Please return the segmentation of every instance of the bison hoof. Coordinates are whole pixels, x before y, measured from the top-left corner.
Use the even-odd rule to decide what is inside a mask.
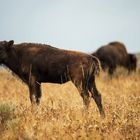
[[[101,118],[104,119],[105,118],[105,114],[103,110],[100,114]]]

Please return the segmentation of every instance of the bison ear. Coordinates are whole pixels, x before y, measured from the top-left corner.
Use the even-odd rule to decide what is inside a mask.
[[[14,40],[10,40],[8,43],[8,46],[12,46],[14,44]]]
[[[7,42],[6,49],[8,51],[10,51],[12,46],[13,46],[14,42],[13,40],[9,40],[11,41]]]

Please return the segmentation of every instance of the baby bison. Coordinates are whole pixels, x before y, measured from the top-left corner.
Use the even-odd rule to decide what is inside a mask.
[[[95,57],[84,53],[73,51],[69,51],[52,47],[48,45],[41,44],[29,43],[14,44],[14,40],[12,40],[8,42],[6,41],[1,41],[0,44],[0,64],[4,64],[29,86],[29,90],[31,103],[35,103],[39,104],[41,96],[41,82],[59,83],[61,84],[71,80],[75,85],[79,91],[83,99],[84,104],[88,107],[89,103],[89,90],[91,93],[92,97],[95,101],[102,117],[104,117],[104,111],[102,105],[101,96],[98,91],[95,84],[95,75],[99,73],[100,71],[100,65],[99,60]]]

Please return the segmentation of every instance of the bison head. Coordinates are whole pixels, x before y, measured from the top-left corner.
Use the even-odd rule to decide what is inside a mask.
[[[128,54],[129,56],[129,65],[130,69],[129,67],[130,71],[136,71],[137,64],[137,60],[136,55],[132,54]]]
[[[5,63],[7,59],[8,55],[8,52],[12,46],[13,46],[14,42],[13,40],[9,41],[0,41],[0,64]]]

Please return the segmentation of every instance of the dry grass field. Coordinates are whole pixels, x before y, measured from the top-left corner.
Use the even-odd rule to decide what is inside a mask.
[[[2,69],[0,72],[0,140],[67,140],[126,140],[124,139],[133,140],[140,140],[140,70],[128,76],[125,71],[118,71],[111,80],[106,74],[102,72],[100,76],[96,78],[97,88],[102,94],[103,104],[106,115],[105,119],[100,119],[99,113],[95,104],[92,98],[88,111],[84,110],[82,99],[74,85],[70,82],[62,85],[52,84],[42,84],[42,92],[43,92],[40,106],[36,106],[32,107],[30,103],[29,97],[28,90],[27,86],[9,72]]]

